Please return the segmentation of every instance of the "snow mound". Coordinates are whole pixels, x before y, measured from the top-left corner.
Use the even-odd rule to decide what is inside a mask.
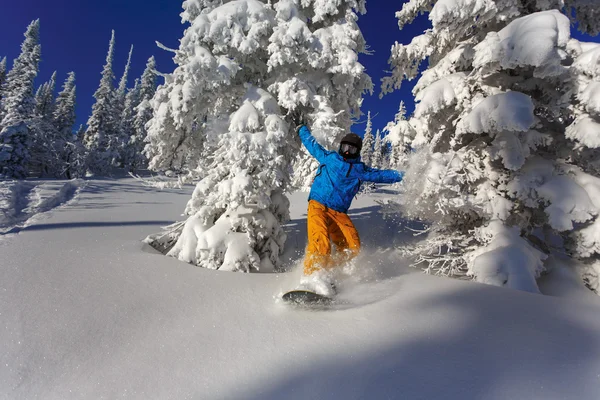
[[[27,226],[44,214],[63,205],[75,199],[80,190],[84,185],[84,181],[80,179],[77,179],[66,182],[62,181],[40,182],[18,181],[6,181],[0,183],[0,229],[4,229],[4,233],[14,233],[19,231],[22,227]]]
[[[530,245],[519,235],[519,231],[517,227],[510,228],[505,226],[499,221],[495,221],[485,228],[485,233],[493,238],[487,246],[474,252],[471,256],[471,262],[469,266],[469,274],[473,275],[478,282],[535,293],[539,292],[536,280],[544,269],[543,261],[548,257]]]
[[[570,23],[568,18],[556,10],[535,13],[515,20],[498,32],[490,32],[482,42],[475,47],[474,67],[478,67],[490,64],[497,64],[504,69],[513,69],[519,67],[535,67],[534,75],[541,78],[559,75],[563,73],[564,69],[561,65],[561,61],[565,56],[564,48],[566,47],[570,37]]]
[[[499,94],[488,97],[481,102],[464,118],[457,124],[457,133],[498,133],[503,131],[514,132],[526,132],[537,122],[533,113],[534,109],[533,103],[530,97],[522,93],[513,91]]]

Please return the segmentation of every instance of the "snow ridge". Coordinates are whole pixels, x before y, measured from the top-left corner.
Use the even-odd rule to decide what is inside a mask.
[[[4,235],[19,232],[25,227],[37,220],[43,215],[74,200],[85,185],[85,181],[81,179],[75,179],[70,181],[33,182],[29,181],[8,181],[0,183],[0,235]]]

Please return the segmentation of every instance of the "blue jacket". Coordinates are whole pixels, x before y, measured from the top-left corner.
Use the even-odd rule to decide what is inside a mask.
[[[306,126],[302,126],[299,130],[299,135],[308,152],[321,163],[312,185],[309,200],[314,200],[336,211],[346,213],[359,189],[362,182],[391,183],[400,182],[405,174],[394,170],[381,170],[368,167],[358,159],[345,159],[336,152],[325,150],[316,140]]]

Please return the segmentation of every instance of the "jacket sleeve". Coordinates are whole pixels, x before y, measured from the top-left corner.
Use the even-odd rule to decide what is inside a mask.
[[[363,181],[379,183],[396,183],[402,181],[404,176],[404,172],[399,171],[390,169],[386,170],[375,169],[369,167],[365,167],[365,171],[362,177]]]
[[[324,163],[327,152],[316,140],[312,135],[309,129],[303,124],[298,130],[299,137],[309,153],[321,163]]]

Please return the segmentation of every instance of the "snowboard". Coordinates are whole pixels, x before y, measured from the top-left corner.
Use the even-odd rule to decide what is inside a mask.
[[[283,294],[282,299],[285,303],[296,305],[305,306],[318,306],[329,305],[333,303],[333,299],[310,291],[304,290],[293,290]]]

